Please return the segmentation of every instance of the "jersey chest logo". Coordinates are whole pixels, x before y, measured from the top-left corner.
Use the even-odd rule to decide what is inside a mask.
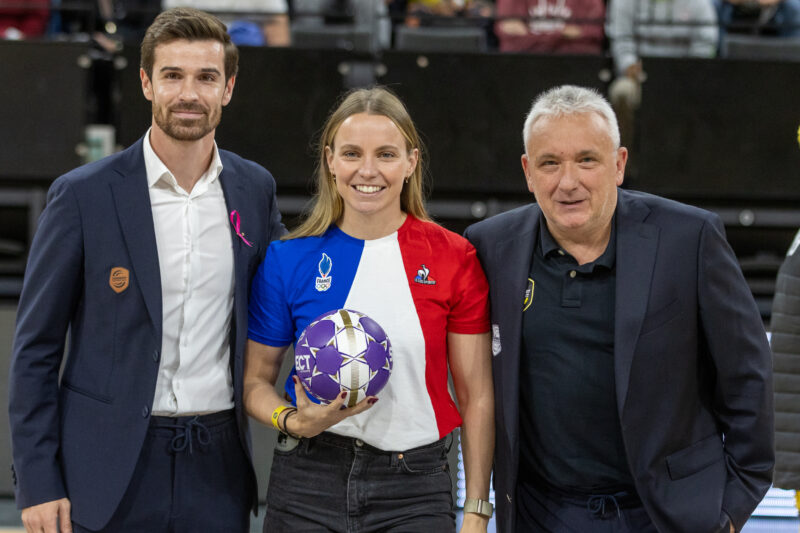
[[[318,265],[318,270],[320,274],[320,277],[316,277],[316,282],[315,287],[317,291],[322,292],[326,291],[331,287],[332,277],[330,274],[332,267],[332,261],[326,253],[322,253],[322,258]]]
[[[427,265],[422,264],[420,269],[417,272],[414,282],[424,285],[435,285],[437,282],[429,277],[430,270],[425,266]]]

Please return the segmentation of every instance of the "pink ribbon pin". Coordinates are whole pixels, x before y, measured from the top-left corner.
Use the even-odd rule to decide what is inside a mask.
[[[247,246],[252,247],[252,244],[246,239],[244,234],[240,230],[240,216],[237,210],[233,210],[230,214],[230,220],[233,226],[237,236],[239,236],[242,240]]]

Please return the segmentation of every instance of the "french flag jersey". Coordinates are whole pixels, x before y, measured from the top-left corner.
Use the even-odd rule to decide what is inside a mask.
[[[421,221],[409,215],[399,230],[383,238],[367,241],[350,237],[333,224],[324,235],[272,242],[253,281],[249,312],[249,338],[262,344],[278,347],[296,343],[306,326],[315,318],[329,311],[343,309],[358,311],[377,321],[389,336],[393,352],[393,370],[386,387],[379,393],[380,401],[367,411],[347,418],[327,430],[341,435],[358,438],[382,450],[405,450],[434,442],[461,425],[461,419],[448,389],[447,333],[477,334],[489,331],[487,282],[472,245],[462,237],[431,222]]]

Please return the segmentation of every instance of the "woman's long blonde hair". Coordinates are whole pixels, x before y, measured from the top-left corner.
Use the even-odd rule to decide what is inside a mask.
[[[305,219],[299,226],[283,238],[288,239],[321,235],[334,223],[340,219],[344,210],[344,204],[337,190],[333,175],[327,163],[325,148],[330,147],[334,151],[334,139],[342,123],[350,116],[361,113],[388,117],[398,127],[406,142],[406,149],[409,154],[416,148],[419,152],[418,162],[408,181],[403,187],[400,198],[402,210],[421,220],[430,220],[424,204],[423,163],[423,147],[417,131],[407,110],[398,97],[386,88],[379,86],[367,89],[358,89],[348,92],[327,119],[317,146],[316,187],[312,204]]]

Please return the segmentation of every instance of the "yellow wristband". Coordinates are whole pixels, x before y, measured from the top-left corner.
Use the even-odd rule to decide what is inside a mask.
[[[279,426],[278,421],[281,413],[285,410],[291,407],[284,405],[280,405],[272,412],[271,419],[272,424],[278,431],[283,432],[282,428]]]

